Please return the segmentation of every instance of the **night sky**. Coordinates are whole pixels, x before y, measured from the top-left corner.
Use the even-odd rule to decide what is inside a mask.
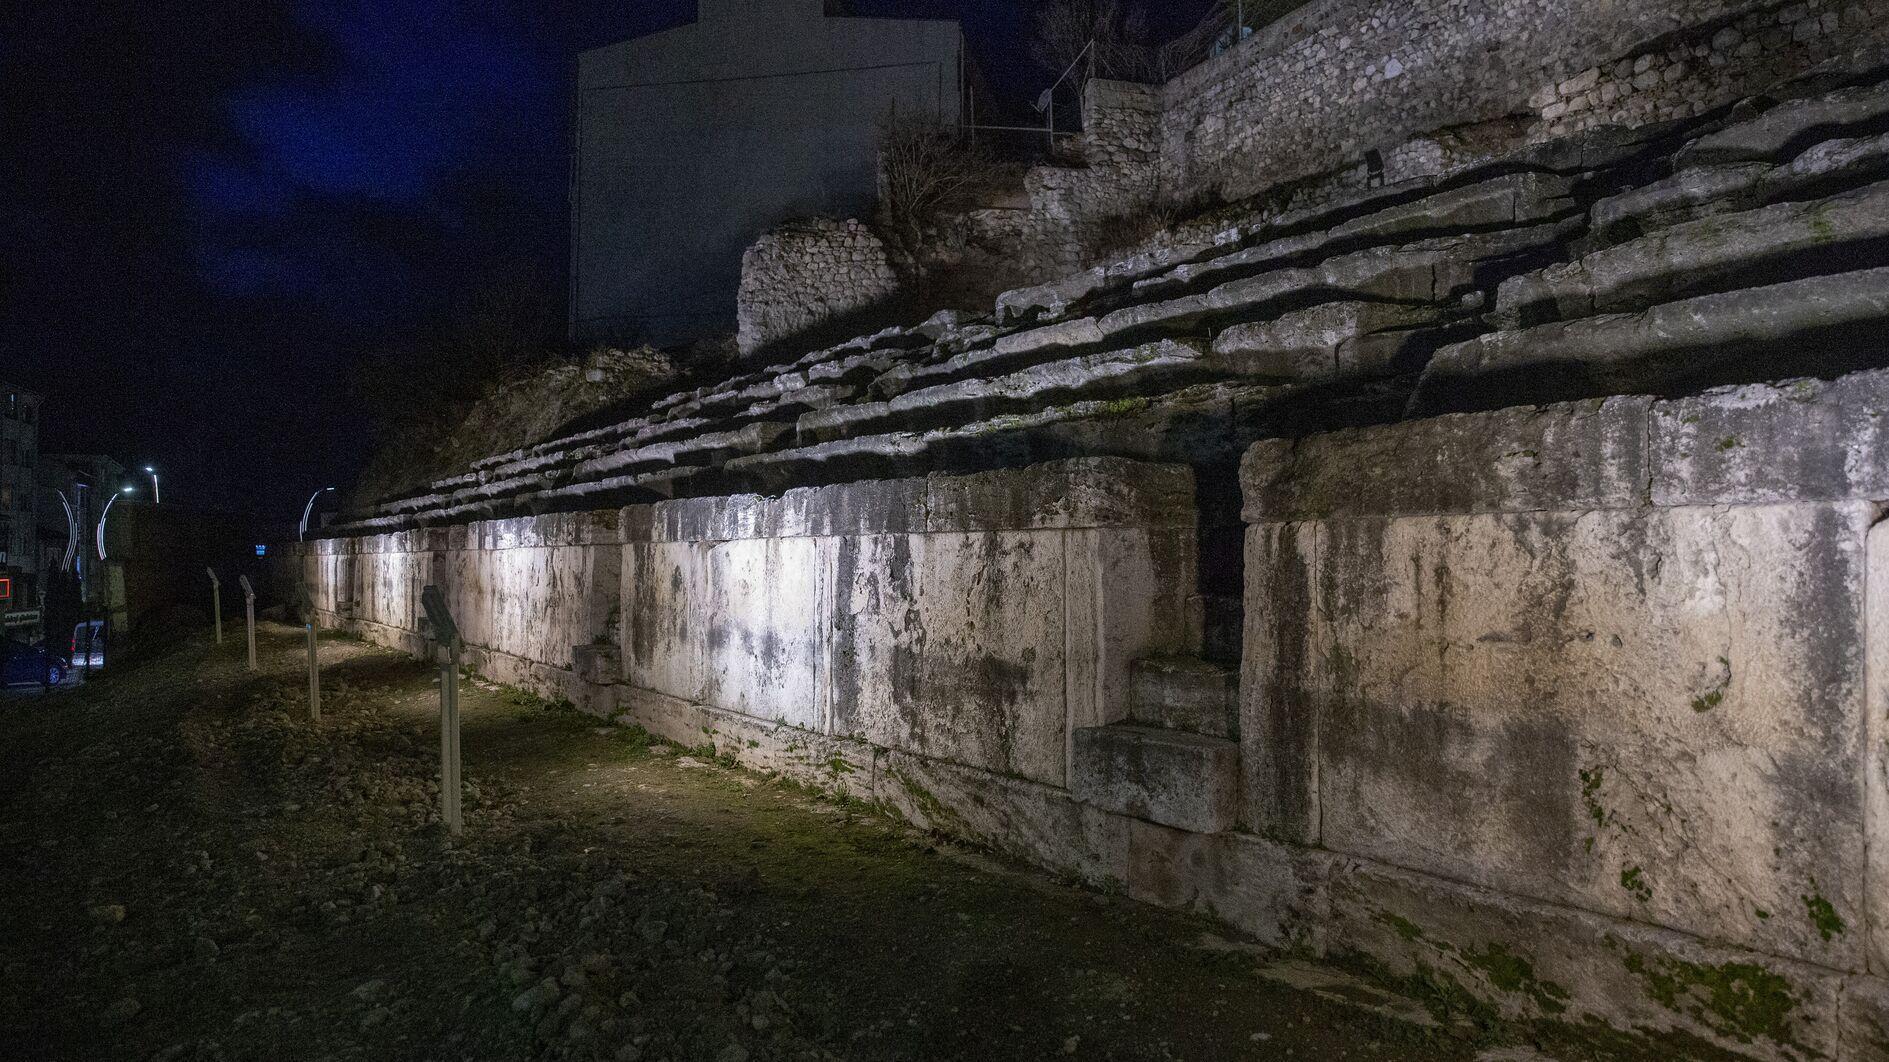
[[[42,450],[102,452],[164,473],[166,499],[296,517],[310,489],[349,481],[372,444],[351,383],[363,353],[397,343],[456,310],[468,292],[499,284],[539,293],[561,326],[568,251],[568,81],[576,52],[693,20],[694,0],[466,0],[368,0],[271,4],[263,0],[28,2],[0,13],[0,239],[0,379],[44,393]],[[1001,93],[1024,101],[1043,87],[1026,45],[1032,4],[994,0],[855,0],[859,15],[962,18],[978,61]],[[1212,0],[1152,4],[1177,31],[1195,23]]]

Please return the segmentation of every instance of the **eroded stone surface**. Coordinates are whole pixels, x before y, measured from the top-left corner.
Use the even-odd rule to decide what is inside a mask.
[[[1075,798],[1109,811],[1196,833],[1219,833],[1231,828],[1237,816],[1239,747],[1234,741],[1129,723],[1076,730],[1070,785]]]

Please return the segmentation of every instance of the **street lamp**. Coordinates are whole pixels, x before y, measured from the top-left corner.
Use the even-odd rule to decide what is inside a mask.
[[[305,540],[305,535],[314,504],[322,493],[333,492],[336,488],[330,487],[318,490],[312,494],[307,503],[298,531],[298,540]]]
[[[135,487],[127,486],[109,498],[101,514],[96,534],[97,542],[97,549],[101,562],[107,559],[105,542],[106,530],[106,520],[112,506],[121,495],[129,495],[135,492]]]
[[[152,466],[145,466],[144,470],[152,479],[154,495],[154,504],[161,504],[161,493],[159,489],[159,477]]]

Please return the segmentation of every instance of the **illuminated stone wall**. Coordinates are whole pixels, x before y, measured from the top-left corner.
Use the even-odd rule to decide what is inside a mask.
[[[1852,988],[1880,1001],[1882,984],[1845,979],[1882,973],[1889,861],[1870,867],[1871,840],[1883,830],[1884,633],[1865,619],[1886,612],[1884,502],[1889,499],[1889,372],[1732,388],[1667,401],[1630,397],[1454,416],[1255,446],[1243,469],[1249,527],[1246,647],[1242,669],[1247,828],[1407,871],[1408,887],[1333,889],[1334,929],[1405,973],[1503,947],[1570,994],[1529,995],[1470,963],[1455,975],[1513,1012],[1537,1017],[1584,1010],[1634,1024],[1666,1023],[1733,1044],[1751,1031],[1728,1015],[1623,993],[1680,961],[1770,970],[1797,1002],[1758,1046],[1773,1051],[1786,1039],[1843,1057],[1877,1057],[1842,1044],[1837,1015]],[[1561,911],[1541,940],[1518,936],[1496,915],[1520,899]],[[1628,923],[1683,933],[1691,951],[1646,950],[1619,942]],[[1853,1020],[1883,1021],[1879,1003],[1855,1006]]]

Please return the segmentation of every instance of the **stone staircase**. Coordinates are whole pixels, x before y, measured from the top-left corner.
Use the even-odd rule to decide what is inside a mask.
[[[1663,391],[1881,365],[1880,329],[1889,313],[1889,69],[1817,80],[1695,120],[1637,130],[1599,129],[1433,177],[1365,191],[1337,203],[1233,224],[1212,242],[1124,258],[1044,286],[1007,292],[983,319],[949,312],[663,397],[640,416],[485,459],[463,473],[352,515],[329,534],[356,534],[688,496],[783,491],[797,486],[1029,464],[1071,456],[1108,455],[1229,468],[1250,442],[1430,413],[1634,391]]]
[[[1077,799],[1109,811],[1192,832],[1217,833],[1233,829],[1237,818],[1240,772],[1238,670],[1195,658],[1157,657],[1142,659],[1133,665],[1130,719],[1123,722],[1075,731],[1070,787]]]

